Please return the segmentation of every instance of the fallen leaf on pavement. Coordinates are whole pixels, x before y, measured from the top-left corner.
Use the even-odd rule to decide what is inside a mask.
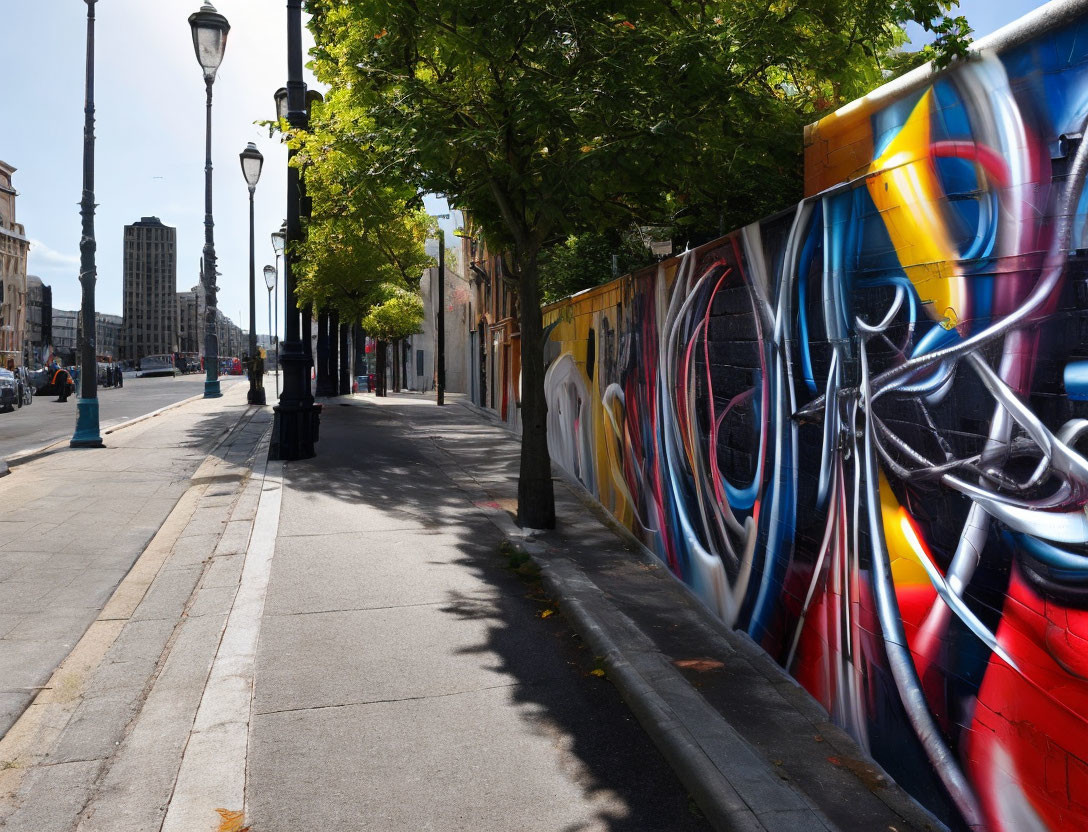
[[[221,809],[214,810],[221,816],[221,821],[217,832],[248,832],[250,827],[241,825],[244,823],[244,812]]]

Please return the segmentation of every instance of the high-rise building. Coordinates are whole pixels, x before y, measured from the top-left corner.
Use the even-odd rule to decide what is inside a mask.
[[[123,330],[121,347],[122,359],[137,360],[148,355],[171,353],[179,351],[178,326],[178,306],[176,288],[176,229],[165,225],[156,217],[144,217],[138,222],[125,226],[123,260]]]
[[[23,352],[25,345],[27,285],[27,256],[29,244],[24,227],[16,221],[15,198],[17,194],[12,185],[12,176],[16,168],[0,160],[0,366],[6,366],[8,359],[13,359],[20,366],[23,362]]]

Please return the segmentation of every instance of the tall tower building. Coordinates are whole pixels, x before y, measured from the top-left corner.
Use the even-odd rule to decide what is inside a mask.
[[[137,360],[148,355],[178,352],[178,308],[176,288],[176,229],[165,225],[156,217],[144,217],[139,222],[124,226],[123,276],[124,288],[123,308],[122,357],[127,360]]]

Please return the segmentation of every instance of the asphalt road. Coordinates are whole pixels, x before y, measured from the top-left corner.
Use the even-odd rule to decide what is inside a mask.
[[[0,413],[0,460],[23,451],[33,450],[71,436],[75,427],[77,394],[69,398],[66,403],[58,403],[53,396],[35,397],[33,405],[7,413]],[[120,389],[99,389],[100,423],[103,428],[150,412],[203,392],[204,376],[200,374],[171,377],[136,378],[134,374],[126,374],[124,387]],[[222,386],[246,382],[245,376],[220,378]],[[269,375],[266,386],[274,396],[274,379]]]

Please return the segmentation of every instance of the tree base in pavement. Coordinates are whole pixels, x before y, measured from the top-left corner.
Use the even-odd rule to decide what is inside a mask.
[[[77,420],[75,432],[70,442],[70,447],[104,447],[104,443],[100,435],[99,424],[99,403],[97,398],[88,399],[80,398],[77,402]]]

